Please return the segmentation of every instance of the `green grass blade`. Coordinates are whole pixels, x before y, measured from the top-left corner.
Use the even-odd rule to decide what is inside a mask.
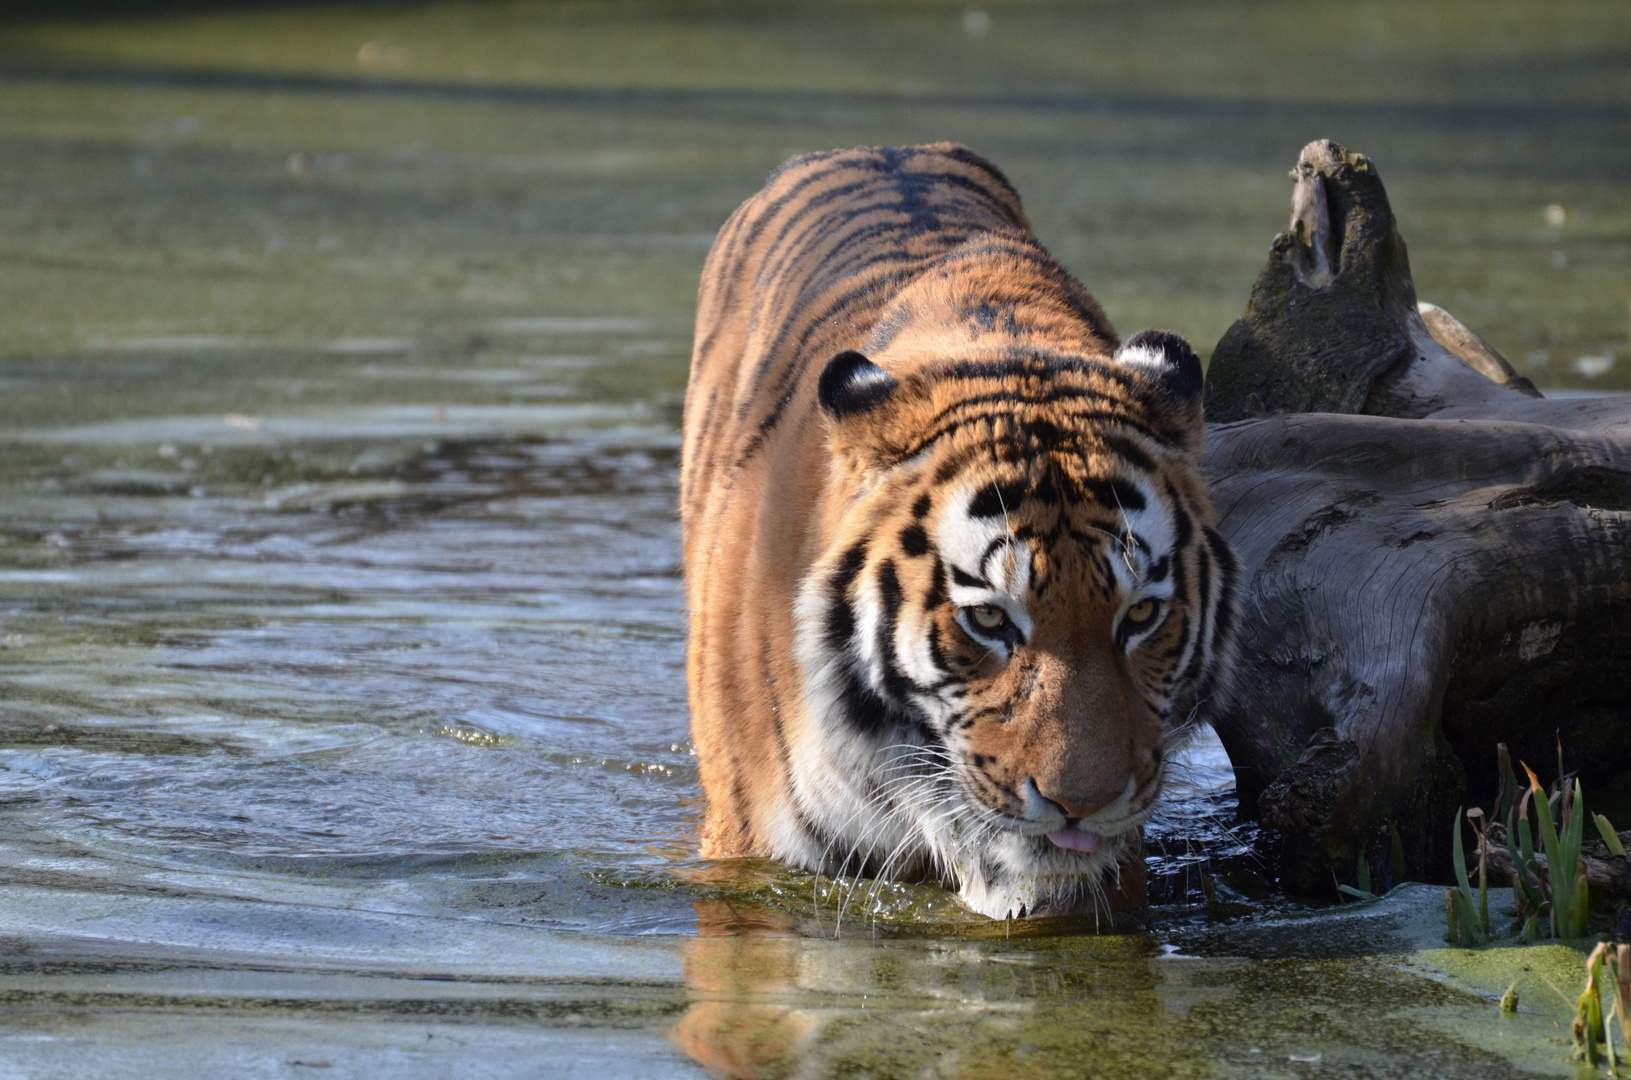
[[[1563,828],[1564,836],[1563,852],[1572,868],[1578,863],[1582,847],[1586,814],[1580,782],[1576,779],[1573,789],[1573,797],[1569,809],[1569,814]]]
[[[1519,865],[1532,868],[1534,863],[1535,849],[1535,839],[1532,833],[1532,824],[1529,819],[1528,812],[1532,800],[1531,791],[1525,790],[1520,797],[1517,808],[1518,836],[1521,858]]]
[[[1504,815],[1504,823],[1506,827],[1506,844],[1515,869],[1516,888],[1520,888],[1532,908],[1538,910],[1544,901],[1532,870],[1532,852],[1529,837],[1528,821],[1509,802]]]
[[[1572,913],[1573,903],[1572,877],[1564,860],[1563,843],[1556,830],[1545,794],[1532,770],[1525,765],[1531,784],[1537,831],[1548,861],[1548,889],[1552,904],[1552,927],[1554,935],[1567,938],[1573,923]]]
[[[1580,862],[1585,814],[1582,788],[1577,778],[1571,792],[1566,789],[1561,804],[1566,812],[1566,818],[1562,825],[1559,847],[1562,864],[1552,871],[1557,880],[1554,896],[1560,888],[1566,891],[1568,903],[1559,910],[1569,937],[1581,937],[1585,935],[1589,904],[1587,883]]]
[[[1505,821],[1513,809],[1519,789],[1516,774],[1512,768],[1509,750],[1505,743],[1497,743],[1498,769],[1502,784],[1495,820]]]
[[[1449,930],[1446,940],[1459,947],[1469,947],[1484,944],[1488,938],[1477,926],[1476,915],[1467,896],[1456,889],[1445,889],[1447,925]]]
[[[1481,945],[1487,942],[1488,937],[1479,926],[1477,922],[1477,915],[1470,900],[1458,893],[1457,896],[1460,920],[1467,930],[1467,934],[1471,944]]]
[[[1525,766],[1531,781],[1531,791],[1536,817],[1536,828],[1544,851],[1549,861],[1561,856],[1561,843],[1552,816],[1548,801],[1534,773]]]
[[[1593,818],[1600,835],[1611,854],[1620,857],[1626,857],[1626,851],[1617,833],[1605,815],[1597,814]]]
[[[1481,845],[1479,853],[1478,920],[1478,924],[1481,930],[1487,937],[1489,933],[1487,861]]]
[[[1453,867],[1459,889],[1470,897],[1471,891],[1463,847],[1462,808],[1458,808],[1454,819],[1451,850]]]

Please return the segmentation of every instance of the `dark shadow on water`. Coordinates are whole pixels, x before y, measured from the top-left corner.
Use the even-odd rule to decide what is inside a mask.
[[[144,18],[213,12],[230,14],[258,10],[286,10],[348,8],[353,9],[375,8],[393,11],[425,6],[415,2],[360,4],[352,0],[13,0],[0,7],[0,25],[36,22],[91,22],[116,19]]]
[[[1439,131],[1461,135],[1532,129],[1555,136],[1570,129],[1631,121],[1631,104],[1592,105],[1504,102],[1347,102],[1080,93],[971,93],[636,87],[592,87],[316,74],[293,74],[233,69],[137,64],[92,65],[44,61],[25,56],[0,57],[0,82],[28,82],[246,92],[301,93],[412,98],[526,106],[632,109],[655,113],[761,116],[789,110],[807,121],[822,110],[906,110],[931,109],[1045,113],[1312,125],[1365,122],[1404,130]]]

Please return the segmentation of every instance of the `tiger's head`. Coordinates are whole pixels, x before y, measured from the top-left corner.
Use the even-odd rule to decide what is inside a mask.
[[[833,356],[821,374],[817,395],[828,422],[840,505],[830,511],[832,543],[804,581],[797,605],[799,644],[813,734],[793,755],[798,802],[825,845],[821,863],[832,873],[932,874],[957,888],[967,906],[995,918],[1069,909],[1098,891],[1150,814],[1175,747],[1226,669],[1235,561],[1215,529],[1200,470],[1201,364],[1176,335],[1146,330],[1109,355],[1011,341],[928,361],[900,353],[901,343]]]

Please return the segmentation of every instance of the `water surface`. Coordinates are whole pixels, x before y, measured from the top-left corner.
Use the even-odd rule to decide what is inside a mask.
[[[701,806],[686,722],[674,472],[696,276],[715,227],[788,154],[853,144],[958,138],[995,157],[1021,190],[1040,236],[1093,290],[1123,333],[1151,324],[1180,329],[1206,353],[1239,311],[1288,204],[1285,171],[1307,139],[1334,136],[1377,160],[1410,242],[1418,284],[1552,391],[1629,388],[1631,9],[1616,3],[1105,4],[1076,5],[447,4],[117,8],[116,16],[0,20],[0,780],[0,1075],[69,1076],[135,1068],[189,1075],[668,1075],[1385,1076],[1568,1073],[1552,1021],[1567,1013],[1535,972],[1569,984],[1578,955],[1557,945],[1476,971],[1436,946],[1439,898],[1418,886],[1371,907],[1315,915],[1275,894],[1235,817],[1227,765],[1213,742],[1196,749],[1149,841],[1158,905],[1142,923],[991,924],[934,888],[821,881],[766,863],[707,865],[693,859]],[[1525,1013],[1503,1021],[1493,1007],[1510,974],[1524,982]]]

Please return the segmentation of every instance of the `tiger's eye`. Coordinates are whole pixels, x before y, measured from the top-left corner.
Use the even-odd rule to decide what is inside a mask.
[[[1006,613],[1000,607],[993,605],[980,605],[969,608],[971,617],[975,624],[983,629],[992,630],[1000,629],[1007,621]]]
[[[1125,617],[1128,624],[1135,626],[1140,626],[1149,622],[1157,612],[1157,603],[1152,600],[1145,600],[1131,606],[1127,611]]]

